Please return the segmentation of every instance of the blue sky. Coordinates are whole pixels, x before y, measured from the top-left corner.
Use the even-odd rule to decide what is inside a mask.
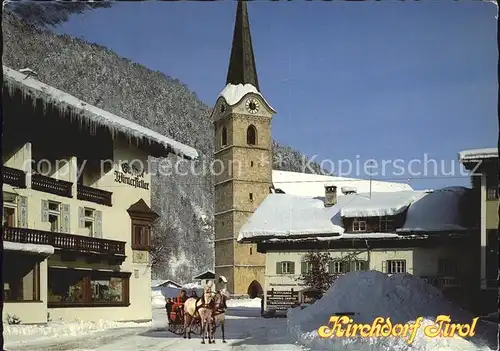
[[[462,149],[496,147],[498,137],[497,102],[497,77],[496,8],[493,4],[477,1],[428,0],[417,2],[302,2],[250,2],[248,8],[260,86],[265,97],[278,112],[272,123],[274,139],[295,148],[319,161],[332,159],[334,171],[349,172],[347,165],[340,168],[339,160],[360,161],[360,173],[356,175],[355,164],[350,176],[368,177],[362,166],[367,159],[374,159],[378,168],[371,170],[374,179],[398,179],[409,183],[416,189],[470,184],[468,177],[460,177],[456,153]],[[122,56],[178,79],[187,85],[203,101],[212,106],[225,84],[234,23],[236,3],[232,1],[213,2],[147,2],[115,4],[111,9],[100,9],[76,16],[56,30],[109,48]],[[399,159],[399,165],[407,166],[405,174],[387,162],[384,173],[380,163]],[[438,160],[435,175],[433,163],[423,166],[425,153],[427,158]],[[422,161],[414,161],[410,171],[407,165],[412,158]],[[328,170],[332,164],[325,161],[324,165]],[[447,177],[443,172],[455,173]]]

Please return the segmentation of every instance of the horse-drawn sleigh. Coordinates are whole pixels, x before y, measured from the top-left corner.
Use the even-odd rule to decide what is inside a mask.
[[[168,330],[173,333],[183,336],[190,339],[192,333],[202,336],[202,343],[205,343],[205,337],[207,337],[209,343],[215,343],[215,334],[216,330],[220,325],[221,329],[223,342],[225,343],[225,334],[224,325],[226,304],[224,295],[219,292],[215,293],[204,293],[202,297],[198,298],[191,297],[182,303],[169,313],[169,321]]]

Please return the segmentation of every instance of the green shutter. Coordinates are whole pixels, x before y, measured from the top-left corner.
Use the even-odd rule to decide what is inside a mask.
[[[69,233],[71,232],[70,227],[70,205],[68,204],[62,204],[61,208],[62,222],[62,230],[60,230],[64,233]]]
[[[84,207],[79,207],[78,210],[78,224],[79,228],[85,228],[85,211]]]
[[[282,262],[276,262],[276,274],[282,274]]]
[[[18,226],[23,228],[27,228],[28,226],[28,210],[27,197],[23,196],[19,196],[18,199]]]
[[[41,221],[44,222],[48,222],[49,220],[49,204],[47,200],[41,200]]]
[[[302,274],[306,274],[307,272],[307,263],[303,261],[302,263],[301,261],[301,272]]]
[[[289,262],[290,268],[290,272],[291,274],[295,274],[295,262]]]
[[[94,210],[94,236],[97,238],[101,238],[103,237],[102,228],[102,211],[100,211],[96,210],[95,212]]]

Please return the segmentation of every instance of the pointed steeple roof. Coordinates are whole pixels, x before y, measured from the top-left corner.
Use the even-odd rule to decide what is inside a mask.
[[[248,16],[247,6],[246,1],[238,0],[232,46],[228,72],[227,77],[226,84],[231,84],[235,85],[242,84],[251,84],[260,92],[259,86],[251,37]]]

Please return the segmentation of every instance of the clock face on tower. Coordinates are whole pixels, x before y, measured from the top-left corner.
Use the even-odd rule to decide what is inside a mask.
[[[221,114],[225,112],[226,108],[224,103],[221,103],[220,108],[220,112]]]
[[[246,102],[245,106],[248,112],[253,114],[257,113],[260,107],[259,101],[258,100],[253,98],[249,98]]]

